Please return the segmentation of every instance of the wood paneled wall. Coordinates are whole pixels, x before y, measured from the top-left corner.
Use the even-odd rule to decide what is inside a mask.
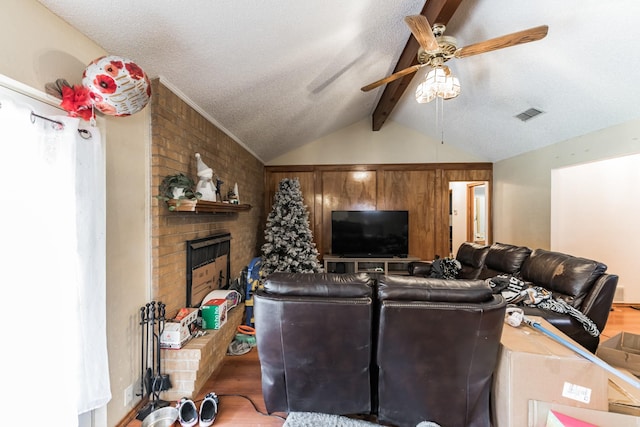
[[[321,255],[331,252],[331,210],[409,210],[409,255],[426,260],[434,259],[435,255],[445,256],[449,255],[449,181],[488,181],[488,194],[492,194],[492,163],[431,163],[424,164],[372,165],[265,166],[265,213],[271,212],[275,193],[281,180],[285,178],[299,178],[304,200],[309,212],[309,221],[318,250]],[[489,209],[489,223],[491,218]]]

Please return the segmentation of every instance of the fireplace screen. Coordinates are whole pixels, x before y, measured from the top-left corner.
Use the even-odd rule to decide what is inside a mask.
[[[228,232],[223,234],[218,234],[203,238],[187,241],[186,301],[186,307],[199,307],[204,297],[213,290],[226,288],[229,286],[230,268],[230,244],[231,236]]]

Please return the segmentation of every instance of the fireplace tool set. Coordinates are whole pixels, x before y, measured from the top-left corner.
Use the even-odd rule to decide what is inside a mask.
[[[150,413],[158,409],[169,405],[169,402],[159,399],[160,392],[170,389],[172,387],[168,374],[161,374],[161,363],[160,340],[165,324],[165,309],[166,305],[161,302],[152,301],[140,308],[141,342],[141,367],[140,390],[139,396],[147,396],[150,400],[138,413],[136,418],[141,421]]]

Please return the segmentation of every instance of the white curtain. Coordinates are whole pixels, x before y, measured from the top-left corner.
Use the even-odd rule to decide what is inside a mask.
[[[3,249],[0,300],[7,332],[2,344],[3,368],[0,398],[12,414],[20,414],[20,418],[8,418],[25,425],[52,424],[70,426],[78,425],[78,414],[106,405],[111,397],[109,382],[106,337],[105,230],[105,177],[104,152],[98,128],[84,126],[88,133],[77,132],[87,123],[67,116],[50,116],[53,107],[0,87],[0,173],[3,182],[0,228]],[[31,114],[38,114],[60,122],[62,126]],[[2,411],[6,420],[10,413]]]

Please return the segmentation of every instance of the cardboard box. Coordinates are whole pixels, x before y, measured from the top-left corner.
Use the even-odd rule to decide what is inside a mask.
[[[196,308],[188,308],[182,310],[187,310],[189,313],[179,320],[170,320],[165,323],[163,332],[161,333],[160,340],[160,348],[179,349],[191,338],[191,329],[190,325],[196,322],[198,311]]]
[[[187,328],[187,332],[182,328],[179,322],[167,322],[163,331],[160,338],[160,347],[170,349],[179,349],[189,340],[190,336]]]
[[[241,296],[238,291],[225,289],[225,290],[218,289],[210,292],[204,297],[203,301],[208,301],[212,299],[227,299],[227,311],[228,311],[237,306],[241,301]]]
[[[547,401],[564,405],[607,411],[608,407],[607,391],[608,387],[608,376],[605,370],[547,336],[542,332],[525,325],[515,328],[505,324],[502,335],[497,367],[494,375],[492,403],[493,426],[498,427],[526,426],[529,400]],[[570,339],[542,318],[532,316],[531,319],[536,321],[544,328],[568,340]]]
[[[218,271],[215,259],[214,261],[196,268],[192,269],[191,298],[191,304],[195,306],[203,302],[204,296],[212,290],[217,288],[217,273]]]
[[[640,390],[633,385],[616,375],[609,373],[609,387],[608,391],[609,411],[617,413],[638,416],[640,416]],[[621,373],[631,378],[635,378],[630,372],[622,368],[617,368]]]
[[[605,341],[601,342],[596,352],[597,356],[612,366],[624,368],[635,375],[640,375],[640,335],[634,334],[627,332],[622,332]]]
[[[640,427],[640,417],[590,409],[585,408],[581,408],[542,401],[531,400],[529,403],[529,416],[528,423],[522,424],[530,427],[545,427],[549,411],[553,410],[558,412],[581,420],[585,420],[600,427]]]
[[[202,329],[218,329],[227,322],[227,303],[226,299],[213,299],[206,302],[201,306],[202,314]]]

